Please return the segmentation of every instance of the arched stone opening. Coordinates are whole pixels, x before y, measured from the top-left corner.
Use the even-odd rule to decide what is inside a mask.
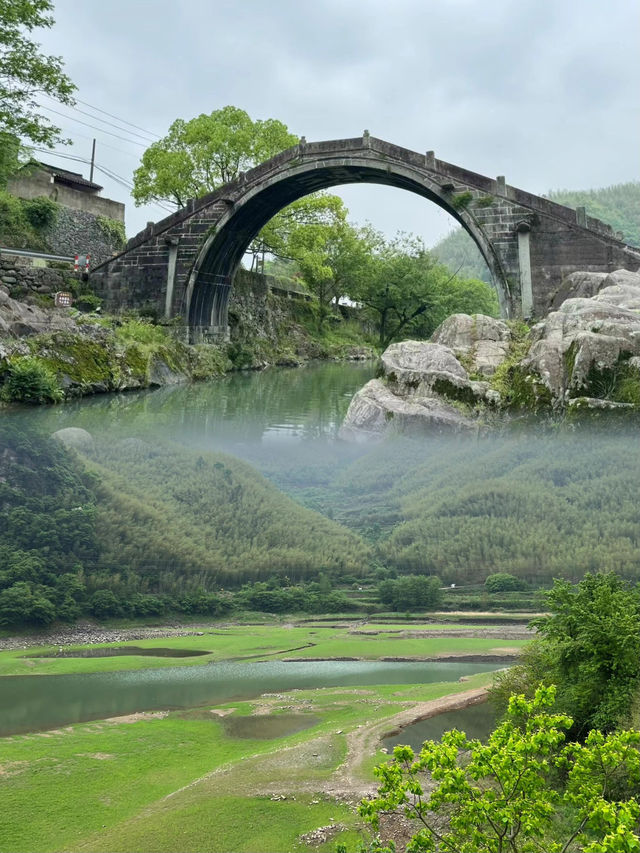
[[[492,243],[469,209],[456,207],[452,187],[438,185],[428,174],[414,167],[384,159],[371,158],[371,152],[366,152],[368,156],[326,160],[318,158],[296,164],[289,158],[270,174],[253,183],[246,183],[236,197],[227,201],[228,208],[202,247],[189,278],[186,296],[188,323],[193,330],[220,330],[226,323],[226,310],[233,277],[251,241],[268,221],[287,205],[308,194],[341,185],[357,183],[374,183],[388,185],[414,193],[438,205],[462,225],[476,243],[491,273],[503,316],[509,316],[510,296],[508,280]]]

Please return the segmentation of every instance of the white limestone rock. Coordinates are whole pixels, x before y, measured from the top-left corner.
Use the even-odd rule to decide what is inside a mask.
[[[471,371],[486,376],[491,376],[508,354],[511,337],[511,332],[505,322],[482,314],[469,315],[463,314],[454,314],[447,318],[432,335],[432,341],[449,347],[458,357],[465,356],[469,358]]]
[[[349,440],[363,440],[382,437],[391,433],[420,433],[433,434],[471,429],[475,427],[474,422],[441,398],[412,395],[407,399],[396,394],[380,379],[372,379],[357,393],[352,400],[339,434],[341,438]]]
[[[51,435],[51,438],[62,443],[65,447],[79,450],[85,452],[93,451],[94,447],[94,440],[92,434],[82,428],[74,427],[69,427],[58,430]]]
[[[602,371],[613,368],[621,358],[640,357],[640,275],[621,269],[602,278],[603,287],[591,298],[576,297],[565,300],[560,307],[532,329],[531,336],[533,342],[527,357],[520,363],[525,370],[538,375],[557,401],[563,401],[584,389],[590,370]]]

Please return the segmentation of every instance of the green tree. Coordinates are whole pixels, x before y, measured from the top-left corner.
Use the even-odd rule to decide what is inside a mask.
[[[533,621],[539,637],[525,649],[522,664],[498,675],[492,692],[498,706],[504,706],[508,695],[515,689],[524,690],[531,695],[539,680],[557,685],[559,707],[574,719],[572,736],[583,739],[591,728],[609,731],[629,722],[640,682],[640,592],[637,586],[633,588],[612,573],[588,574],[576,585],[563,580],[555,580],[553,588],[546,596],[546,608],[550,614]]]
[[[51,14],[53,7],[51,0],[0,0],[0,150],[8,143],[13,147],[12,161],[7,164],[4,157],[0,158],[0,170],[8,168],[15,159],[15,143],[11,143],[11,137],[18,137],[30,142],[51,147],[61,140],[61,130],[42,115],[37,99],[37,95],[44,94],[66,104],[73,104],[74,85],[64,72],[61,57],[44,56],[40,51],[40,45],[29,37],[34,30],[41,27],[50,28],[54,22]]]
[[[485,744],[467,738],[463,732],[453,730],[445,733],[440,742],[426,741],[417,757],[409,746],[396,746],[393,760],[377,767],[374,772],[381,782],[377,797],[363,801],[359,812],[377,828],[380,814],[395,813],[415,820],[421,825],[407,847],[408,853],[531,853],[538,851],[549,853],[622,853],[640,850],[640,840],[636,833],[640,809],[630,790],[640,781],[639,731],[624,731],[606,736],[594,729],[583,744],[565,743],[565,733],[573,721],[565,715],[549,713],[556,695],[553,686],[538,688],[531,702],[521,695],[511,697],[506,718],[492,733]],[[376,849],[393,851],[393,845]]]
[[[485,581],[485,587],[489,593],[495,593],[511,591],[519,591],[524,589],[526,585],[521,578],[520,579],[509,573],[501,572],[488,575]]]
[[[581,728],[581,733],[590,728],[613,729],[628,717],[640,680],[640,592],[637,586],[633,588],[611,572],[586,575],[577,585],[555,579],[553,589],[546,595],[546,605],[551,615],[536,620],[534,624],[553,662],[553,671],[549,675],[550,680],[557,679],[562,706],[574,717]]]
[[[427,251],[420,239],[412,235],[401,235],[389,242],[371,232],[371,239],[375,244],[374,253],[366,275],[361,277],[351,295],[365,306],[376,319],[380,346],[384,348],[401,334],[409,332],[415,327],[417,320],[436,306],[436,277],[444,275],[445,271]],[[448,278],[454,277],[447,273]]]
[[[134,173],[132,194],[137,205],[156,200],[167,200],[183,208],[188,199],[200,197],[235,179],[239,174],[297,143],[298,139],[282,122],[272,119],[253,121],[245,111],[233,106],[227,106],[208,115],[203,114],[187,121],[178,118],[171,126],[166,136],[154,143],[143,153],[141,164]]]

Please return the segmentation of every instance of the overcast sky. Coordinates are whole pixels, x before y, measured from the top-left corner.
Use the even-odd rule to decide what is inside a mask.
[[[93,108],[104,110],[153,134],[163,135],[173,120],[208,113],[229,104],[244,108],[252,118],[278,118],[309,141],[360,135],[366,127],[375,136],[417,151],[435,150],[438,157],[489,176],[505,174],[509,183],[539,194],[554,188],[595,188],[640,178],[640,0],[152,0],[55,0],[55,27],[36,33],[46,52],[63,56],[68,74],[78,86],[78,109],[91,113],[91,117],[47,101],[48,106],[72,116],[76,121],[50,114],[75,143],[65,153],[88,159],[94,134],[98,139],[96,161],[129,182],[146,145],[130,126],[119,123],[123,130],[101,124],[96,117],[118,123]],[[392,235],[398,229],[422,234],[430,245],[450,230],[454,222],[434,205],[405,191],[373,186],[357,186],[341,189],[354,222],[368,221]],[[96,179],[105,186],[103,195],[125,202],[127,233],[131,235],[167,213],[156,207],[135,208],[125,188],[97,172]],[[42,159],[88,174],[88,166],[43,155]],[[104,128],[95,131],[78,120]]]

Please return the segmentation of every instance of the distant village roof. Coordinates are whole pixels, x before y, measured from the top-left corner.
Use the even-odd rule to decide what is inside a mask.
[[[52,174],[55,182],[65,184],[81,191],[90,192],[97,192],[102,191],[103,187],[95,183],[84,178],[81,173],[76,173],[38,161],[34,161],[41,167]]]

